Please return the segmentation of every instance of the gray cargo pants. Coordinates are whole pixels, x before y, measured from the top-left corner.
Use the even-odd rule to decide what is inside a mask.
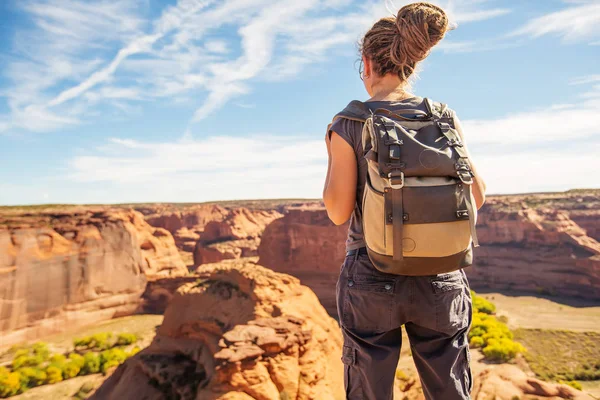
[[[337,308],[344,341],[341,358],[344,365],[344,382],[347,400],[392,400],[395,373],[399,359],[402,339],[401,326],[404,325],[409,339],[413,358],[419,374],[426,400],[461,400],[470,399],[472,381],[467,333],[472,322],[472,304],[469,285],[464,270],[429,276],[401,276],[384,273],[375,269],[366,254],[346,256],[336,286]]]

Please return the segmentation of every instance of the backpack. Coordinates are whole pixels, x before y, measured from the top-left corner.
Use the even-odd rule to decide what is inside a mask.
[[[473,260],[473,246],[478,246],[475,228],[477,212],[472,194],[473,175],[466,150],[455,127],[451,112],[445,104],[434,103],[425,97],[426,112],[419,110],[402,110],[397,113],[382,108],[371,110],[365,103],[354,101],[332,119],[344,118],[364,123],[362,134],[363,155],[368,163],[368,171],[362,201],[362,224],[368,255],[375,268],[382,272],[399,275],[423,276],[449,272],[471,265]]]

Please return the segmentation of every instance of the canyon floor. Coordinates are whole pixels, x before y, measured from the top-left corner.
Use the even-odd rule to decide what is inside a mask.
[[[505,316],[511,329],[538,330],[549,332],[556,329],[562,329],[573,332],[600,332],[600,302],[592,302],[569,298],[555,300],[530,295],[489,292],[480,295],[496,304],[498,316]],[[73,338],[100,332],[131,332],[143,337],[143,343],[149,343],[155,335],[155,330],[163,321],[163,315],[135,315],[118,318],[74,331],[40,338],[56,350],[69,348]],[[34,388],[21,395],[11,398],[17,400],[34,400],[43,399],[70,400],[85,382],[98,387],[108,378],[100,373],[64,381],[56,384]],[[404,344],[398,367],[407,377],[416,377],[416,370],[411,356],[407,337],[403,337]],[[481,351],[472,349],[472,368],[474,375],[491,365],[483,360]],[[581,381],[584,391],[596,398],[600,399],[600,381]],[[523,357],[519,357],[515,363],[529,374],[533,374]],[[394,400],[403,400],[403,394],[400,390],[401,382],[399,381]],[[592,344],[591,352],[600,352],[600,340]],[[565,301],[572,305],[564,305]]]

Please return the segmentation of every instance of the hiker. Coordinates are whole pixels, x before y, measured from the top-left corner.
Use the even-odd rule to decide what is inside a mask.
[[[409,80],[418,64],[452,27],[444,10],[432,4],[420,2],[402,7],[395,17],[382,18],[374,24],[361,41],[362,65],[360,75],[370,99],[365,102],[353,101],[333,119],[327,130],[326,140],[329,162],[323,198],[330,219],[338,226],[350,220],[346,247],[347,251],[336,286],[337,309],[344,340],[341,358],[344,365],[344,382],[347,400],[391,400],[402,340],[401,325],[405,327],[426,400],[469,400],[473,384],[467,335],[471,324],[472,304],[469,284],[463,269],[473,263],[473,247],[478,246],[475,226],[477,211],[485,201],[485,185],[470,159],[460,122],[453,110],[445,105],[410,93]],[[449,70],[443,79],[452,79]]]

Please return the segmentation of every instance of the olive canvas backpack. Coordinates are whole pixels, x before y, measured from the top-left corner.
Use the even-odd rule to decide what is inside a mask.
[[[402,110],[396,113],[382,108],[371,110],[367,104],[354,100],[333,119],[342,118],[363,122],[362,140],[363,154],[368,164],[368,169],[362,201],[362,216],[363,232],[369,258],[378,270],[391,274],[421,276],[449,272],[471,265],[473,256],[472,248],[478,246],[475,228],[477,212],[472,194],[473,174],[471,170],[467,152],[455,127],[451,111],[443,104],[424,99],[427,111],[415,110]]]

